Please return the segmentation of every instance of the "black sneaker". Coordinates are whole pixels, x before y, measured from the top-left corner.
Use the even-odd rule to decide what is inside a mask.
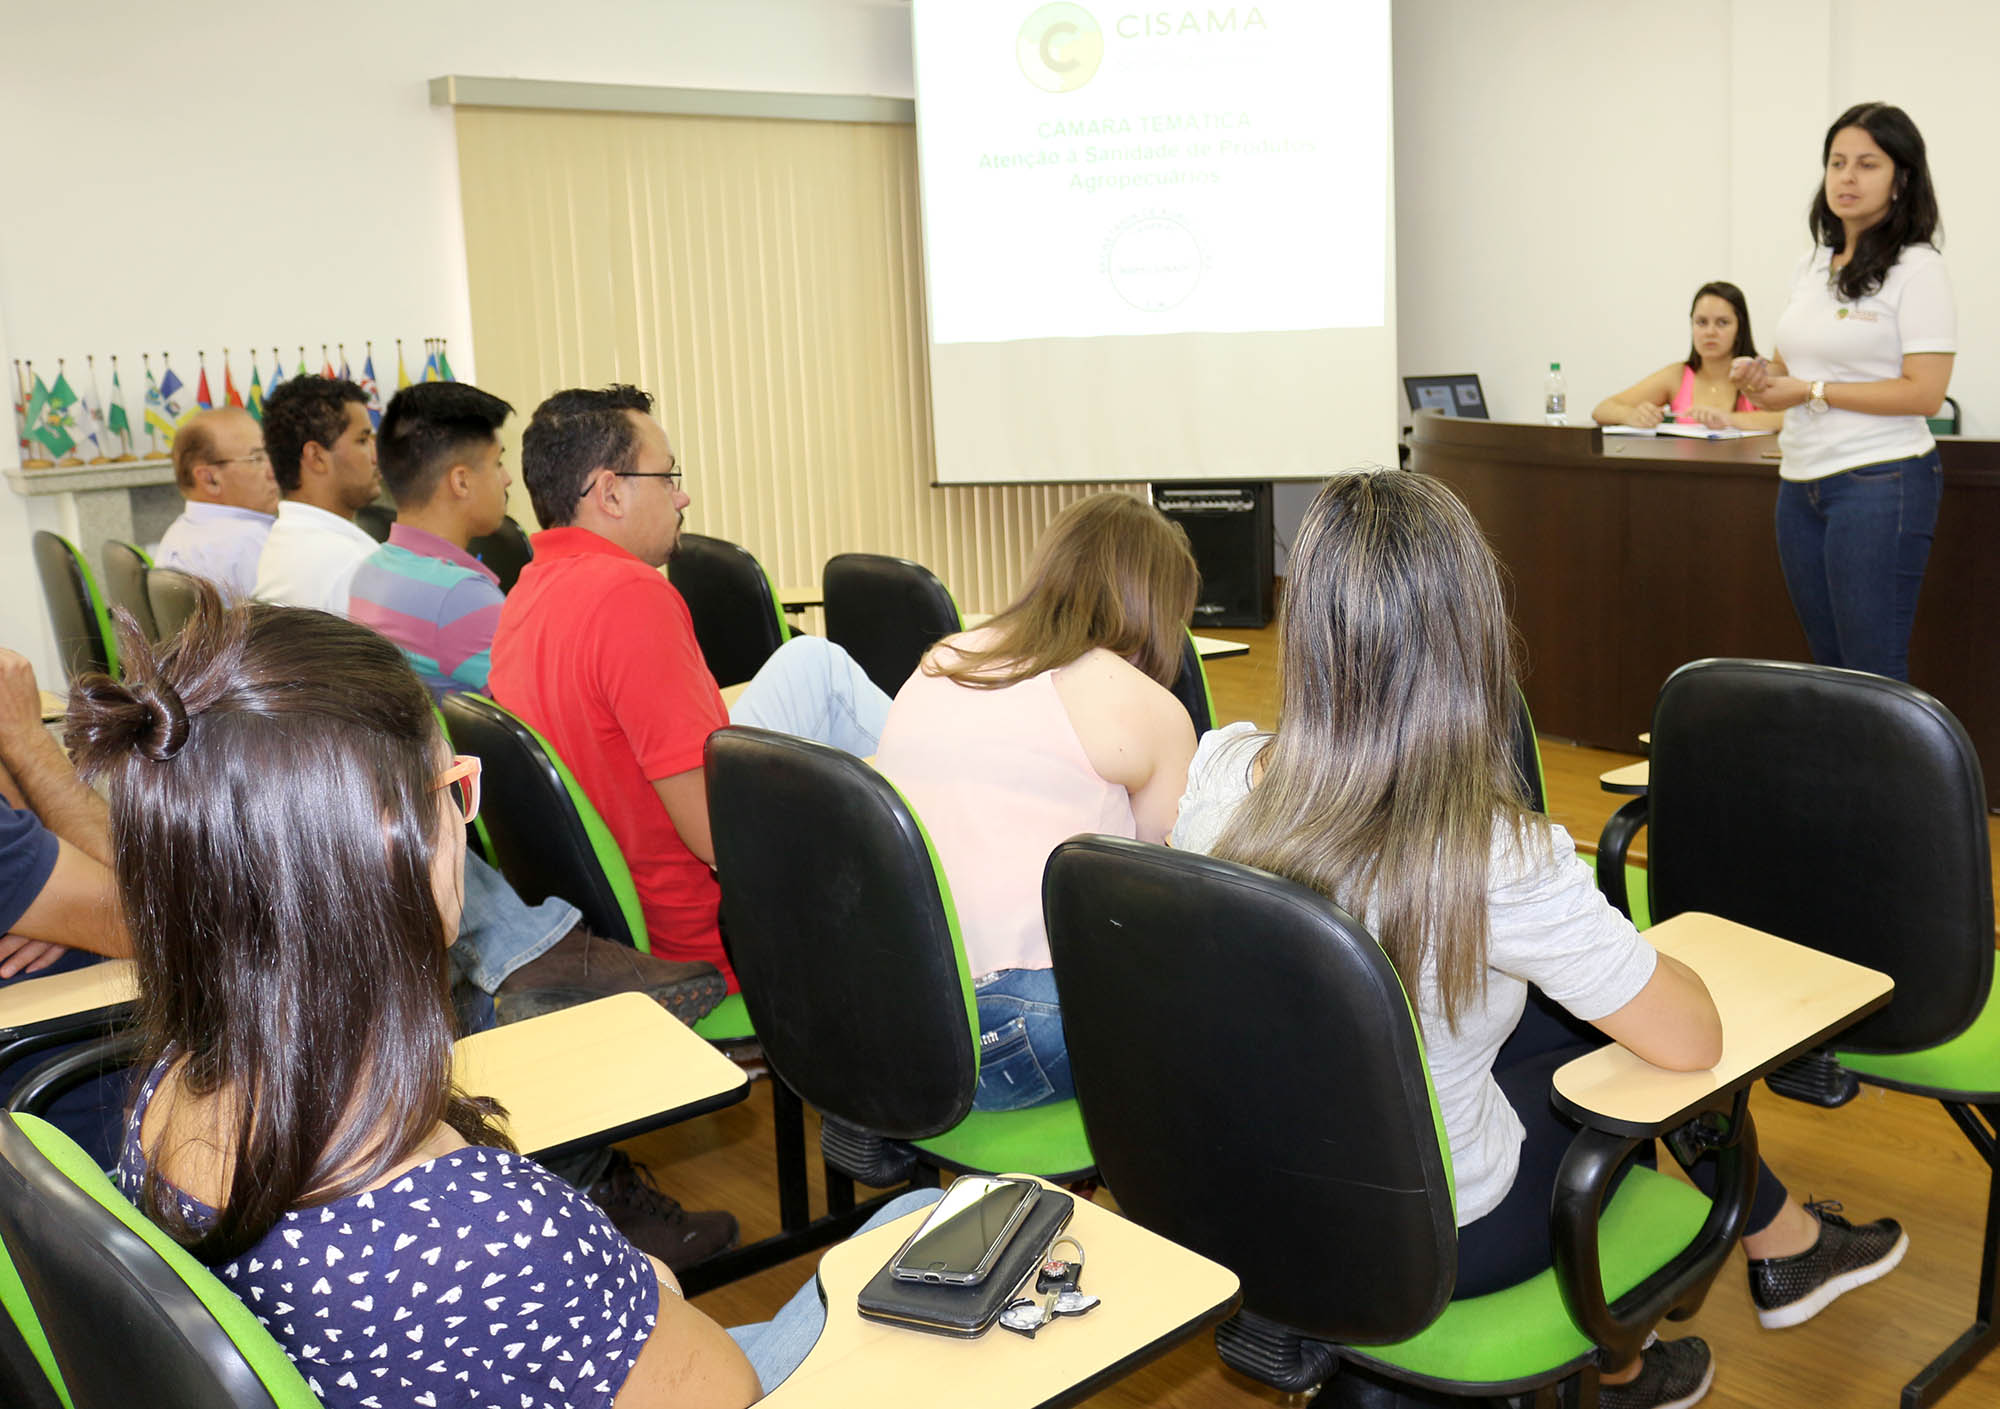
[[[1839,1215],[1840,1202],[1818,1201],[1804,1205],[1822,1224],[1818,1242],[1805,1252],[1785,1257],[1749,1260],[1748,1270],[1750,1288],[1760,1324],[1767,1329],[1787,1328],[1805,1322],[1844,1293],[1884,1276],[1901,1262],[1909,1242],[1898,1221],[1885,1218],[1857,1227]]]
[[[689,1211],[659,1189],[648,1171],[614,1148],[605,1174],[588,1189],[588,1195],[635,1246],[656,1257],[678,1272],[735,1244],[738,1234],[737,1220],[727,1211]]]
[[[1713,1377],[1712,1355],[1702,1338],[1690,1336],[1673,1341],[1650,1340],[1642,1353],[1641,1371],[1631,1382],[1617,1385],[1599,1384],[1599,1409],[1683,1409],[1700,1401],[1708,1391]]]

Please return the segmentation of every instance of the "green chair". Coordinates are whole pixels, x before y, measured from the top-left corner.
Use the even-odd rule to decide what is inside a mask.
[[[105,600],[88,563],[72,542],[49,531],[37,531],[33,537],[33,551],[67,682],[73,682],[80,675],[93,672],[117,675],[119,656]]]
[[[914,811],[884,776],[850,754],[791,736],[734,726],[711,735],[705,753],[711,828],[732,955],[749,1011],[772,1067],[822,1114],[822,1149],[830,1166],[879,1188],[925,1166],[960,1171],[1034,1173],[1062,1183],[1088,1179],[1095,1165],[1074,1100],[1006,1113],[972,1111],[979,1064],[976,1006],[948,883]]]
[[[44,1376],[44,1388],[66,1409],[318,1409],[319,1402],[288,1357],[237,1297],[196,1260],[143,1217],[69,1139],[36,1116],[0,1115],[0,1305]]]
[[[101,548],[108,597],[112,605],[124,607],[134,618],[149,641],[161,640],[148,594],[147,578],[153,563],[149,555],[136,545],[116,539],[106,539]]]
[[[683,532],[667,567],[669,579],[687,602],[698,645],[718,684],[726,687],[749,680],[792,634],[765,570],[749,550],[727,540]]]
[[[1105,1181],[1125,1215],[1239,1274],[1243,1309],[1216,1332],[1225,1364],[1289,1393],[1326,1385],[1322,1406],[1376,1403],[1396,1385],[1461,1396],[1531,1396],[1535,1404],[1594,1405],[1598,1369],[1628,1360],[1661,1317],[1693,1314],[1742,1231],[1755,1178],[1756,1143],[1744,1085],[1675,1116],[1669,1147],[1719,1150],[1719,1186],[1714,1204],[1682,1181],[1638,1167],[1605,1199],[1614,1172],[1661,1127],[1584,1128],[1566,1155],[1550,1215],[1556,1267],[1512,1289],[1453,1300],[1457,1261],[1455,1195],[1449,1152],[1414,1015],[1392,965],[1365,928],[1315,892],[1252,868],[1121,839],[1087,836],[1058,846],[1045,873],[1044,905],[1083,1120]],[[1679,1131],[1705,1132],[1691,1147]]]
[[[1908,685],[1866,673],[1772,661],[1706,660],[1683,666],[1664,683],[1654,709],[1649,792],[1640,801],[1655,849],[1648,875],[1652,913],[1661,920],[1690,909],[1720,915],[1891,974],[1896,990],[1888,1006],[1841,1035],[1829,1051],[1806,1056],[1771,1077],[1774,1091],[1827,1106],[1841,1105],[1865,1082],[1939,1101],[1991,1170],[1974,1324],[1909,1383],[1902,1397],[1906,1409],[1934,1402],[2000,1339],[2000,1012],[1994,997],[1994,918],[1985,784],[1978,755],[1957,718],[1935,698]],[[1601,868],[1623,858],[1600,848]]]

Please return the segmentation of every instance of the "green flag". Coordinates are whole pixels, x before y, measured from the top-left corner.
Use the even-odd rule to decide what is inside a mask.
[[[70,455],[75,450],[75,442],[68,432],[67,408],[76,400],[64,377],[59,375],[55,389],[47,388],[37,376],[30,408],[30,417],[35,426],[30,437],[41,443],[57,459]]]
[[[455,376],[446,357],[444,344],[441,339],[438,346],[437,362],[439,374],[444,381],[456,381]]]
[[[114,435],[122,437],[130,437],[131,428],[123,396],[121,380],[118,372],[114,368],[113,389],[111,403],[107,411],[106,422],[108,430]]]

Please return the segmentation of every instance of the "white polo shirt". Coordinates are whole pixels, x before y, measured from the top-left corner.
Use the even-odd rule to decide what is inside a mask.
[[[350,582],[358,565],[381,545],[353,521],[299,501],[284,500],[259,559],[254,595],[257,600],[276,605],[313,608],[346,616]]]
[[[261,552],[275,521],[271,515],[229,505],[189,501],[161,538],[155,564],[207,579],[216,585],[227,603],[235,603],[250,597],[255,587]]]
[[[1853,383],[1901,378],[1905,355],[1956,352],[1956,321],[1951,284],[1941,254],[1929,244],[1907,246],[1877,292],[1850,304],[1828,283],[1832,249],[1820,246],[1802,259],[1794,275],[1790,299],[1777,327],[1775,345],[1789,375],[1808,382]],[[1802,404],[1787,411],[1779,440],[1782,477],[1797,481],[1819,479],[1851,469],[1923,455],[1936,444],[1924,417],[1876,415],[1830,407],[1819,413]]]

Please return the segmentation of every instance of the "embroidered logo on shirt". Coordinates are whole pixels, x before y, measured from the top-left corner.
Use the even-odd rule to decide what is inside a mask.
[[[1836,312],[1836,319],[1850,319],[1860,322],[1873,323],[1881,320],[1878,311],[1854,309],[1842,305]]]

